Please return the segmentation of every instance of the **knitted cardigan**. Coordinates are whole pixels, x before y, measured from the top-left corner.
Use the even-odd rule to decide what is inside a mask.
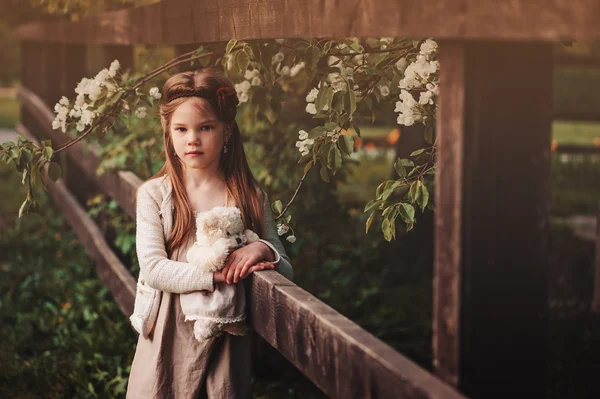
[[[131,324],[137,332],[147,338],[154,326],[163,291],[175,293],[185,293],[201,290],[214,291],[214,274],[194,267],[187,262],[174,261],[168,258],[165,244],[173,225],[172,185],[167,175],[144,182],[138,189],[136,199],[136,251],[140,267],[133,313],[130,317]],[[272,249],[275,255],[275,270],[288,279],[293,280],[293,270],[289,259],[279,238],[267,194],[263,192],[263,224],[264,236],[260,240]]]

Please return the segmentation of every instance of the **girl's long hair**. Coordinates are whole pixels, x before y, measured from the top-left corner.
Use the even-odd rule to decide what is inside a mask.
[[[174,250],[187,241],[196,232],[195,217],[185,187],[182,162],[175,152],[170,132],[171,118],[176,108],[190,97],[175,98],[169,102],[170,94],[183,90],[191,90],[204,89],[216,97],[216,90],[222,87],[226,87],[234,90],[232,82],[218,69],[214,67],[208,67],[203,69],[178,73],[170,77],[163,86],[160,108],[160,117],[163,133],[163,141],[166,158],[165,163],[157,173],[148,179],[149,180],[167,175],[172,185],[173,217],[173,226],[166,243],[167,253],[171,254]],[[258,195],[259,185],[252,173],[247,161],[239,128],[236,121],[223,121],[213,101],[201,102],[193,101],[199,110],[206,115],[211,115],[225,124],[226,128],[231,130],[232,134],[227,144],[228,153],[221,152],[219,165],[225,177],[230,197],[241,211],[244,228],[251,229],[262,237],[263,233],[262,216],[263,210],[261,200]],[[210,104],[208,109],[201,104]]]

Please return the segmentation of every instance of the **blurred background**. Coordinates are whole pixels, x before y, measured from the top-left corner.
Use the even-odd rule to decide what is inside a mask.
[[[123,397],[137,337],[106,287],[99,281],[94,267],[74,232],[46,194],[40,193],[41,215],[17,219],[18,210],[26,194],[19,172],[1,162],[0,167],[0,371],[0,397]],[[365,234],[364,205],[373,198],[377,184],[393,176],[393,161],[399,156],[410,154],[417,128],[398,127],[391,107],[388,116],[362,128],[363,142],[353,158],[357,162],[342,172],[334,184],[324,184],[316,173],[310,173],[294,207],[292,221],[298,240],[293,244],[282,240],[294,264],[296,283],[426,369],[431,370],[433,231],[431,210],[422,214],[414,230],[387,243],[378,229]],[[555,44],[554,101],[556,119],[553,124],[549,262],[549,331],[548,398],[599,398],[598,363],[600,356],[600,324],[592,309],[596,224],[600,191],[600,44],[575,42]],[[14,139],[20,111],[16,93],[23,64],[15,28],[29,21],[54,20],[74,20],[106,10],[149,4],[154,1],[34,1],[0,0],[0,143]],[[284,112],[291,130],[285,135],[256,128],[255,120],[245,126],[244,121],[252,116],[242,114],[239,119],[253,171],[272,198],[289,198],[302,175],[302,167],[297,164],[296,132],[310,120],[302,108]],[[160,127],[155,117],[130,122],[131,144],[123,145],[123,137],[107,136],[99,143],[106,169],[129,169],[145,180],[160,168]],[[320,391],[264,343],[255,343],[262,355],[255,381],[255,398],[294,398],[323,397]],[[103,229],[111,245],[135,276],[139,272],[135,251],[135,223],[111,200],[98,195],[87,200],[86,209]],[[175,57],[172,47],[135,45],[133,64],[138,72],[148,71]],[[92,76],[108,65],[99,46],[89,45],[86,54],[86,76]],[[307,81],[295,88],[302,99],[310,87]],[[167,76],[161,76],[151,85],[161,87]]]

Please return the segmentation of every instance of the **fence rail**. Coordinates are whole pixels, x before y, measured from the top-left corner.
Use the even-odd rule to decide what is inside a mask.
[[[59,21],[27,24],[18,29],[19,38],[25,40],[62,43],[135,44],[152,44],[167,45],[223,41],[233,38],[241,40],[281,37],[386,36],[431,37],[450,39],[526,40],[559,40],[567,38],[577,40],[592,40],[600,38],[600,27],[597,22],[600,6],[597,0],[572,0],[568,2],[556,0],[513,0],[508,2],[460,0],[437,2],[435,6],[418,0],[378,1],[352,1],[342,6],[338,0],[311,0],[299,1],[277,0],[237,0],[217,1],[169,0],[140,7],[102,13],[76,22]]]

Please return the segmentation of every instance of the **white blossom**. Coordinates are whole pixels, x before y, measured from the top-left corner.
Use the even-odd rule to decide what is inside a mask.
[[[319,89],[313,87],[306,97],[306,102],[310,103],[315,101],[317,96],[319,92]]]
[[[428,83],[426,86],[427,90],[433,93],[433,95],[437,96],[439,93],[439,88],[437,84],[435,83]]]
[[[249,98],[248,94],[244,92],[244,93],[239,94],[238,99],[240,103],[244,103],[248,101],[249,99]]]
[[[387,97],[390,93],[389,87],[384,85],[385,86],[379,86],[379,88],[380,92],[383,97]]]
[[[69,101],[67,97],[64,96],[63,95],[59,101],[59,104],[66,106],[69,106]]]
[[[331,73],[327,75],[331,83],[331,86],[334,90],[334,92],[345,90],[346,90],[346,82],[343,78],[339,73]]]
[[[433,104],[433,98],[432,100],[433,94],[431,91],[426,91],[420,93],[419,103],[423,105],[429,104]]]
[[[254,76],[251,81],[251,85],[254,86],[260,86],[262,82],[260,78],[261,77]]]
[[[427,39],[424,43],[421,44],[420,49],[420,54],[425,55],[429,55],[437,51],[437,43],[431,39]]]
[[[395,64],[396,68],[400,71],[403,72],[406,68],[408,64],[408,63],[405,57],[401,57]]]
[[[293,66],[290,70],[290,76],[293,77],[294,77],[305,68],[305,62],[303,61]]]
[[[272,59],[272,65],[273,65],[282,61],[283,61],[284,57],[284,54],[281,52],[279,52],[273,56]]]
[[[280,39],[275,39],[276,42],[281,45],[282,44],[284,43],[285,39],[283,38],[278,38]]]
[[[104,83],[109,77],[109,70],[105,68],[100,71],[97,74],[94,78],[94,81],[100,86],[102,86]]]
[[[152,98],[157,100],[161,98],[162,94],[159,91],[158,87],[153,87],[149,90],[149,94]]]
[[[310,114],[317,114],[317,112],[316,107],[314,103],[308,103],[306,107],[306,112]]]
[[[250,70],[246,70],[244,76],[245,79],[250,81],[251,80],[255,77],[259,77],[260,73],[258,69],[254,69]]]
[[[146,107],[140,107],[136,109],[135,113],[136,117],[140,118],[141,119],[145,117],[146,115]]]
[[[277,232],[280,237],[289,231],[289,226],[288,226],[284,224],[278,224],[277,227]]]
[[[400,95],[399,94],[400,101],[396,102],[396,107],[394,111],[400,113],[397,119],[397,123],[406,126],[410,126],[422,119],[421,112],[422,111],[418,108],[418,104],[415,100],[411,93],[406,90],[402,89]]]
[[[300,140],[304,140],[308,138],[308,133],[304,130],[300,130],[299,133],[299,138]]]
[[[296,147],[298,147],[302,155],[306,155],[310,152],[310,148],[314,143],[314,139],[311,139],[305,138],[296,142]]]
[[[335,131],[331,131],[327,132],[326,136],[331,138],[331,141],[335,143],[336,142],[338,141],[340,134],[338,131],[334,130]]]
[[[109,75],[110,77],[114,77],[115,76],[117,71],[120,67],[120,64],[118,60],[116,58],[111,64],[109,68]]]
[[[289,76],[290,74],[290,67],[288,66],[283,66],[285,67],[281,68],[281,75],[285,76]]]
[[[294,243],[296,241],[296,237],[293,235],[291,235],[287,237],[286,240],[291,243]]]

